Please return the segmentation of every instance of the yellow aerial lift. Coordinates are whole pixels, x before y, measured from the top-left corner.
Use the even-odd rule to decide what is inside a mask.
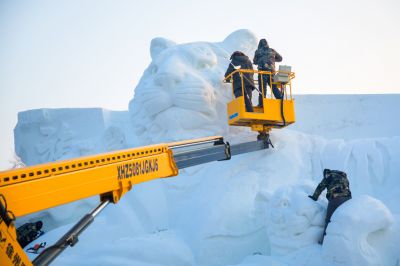
[[[269,138],[260,138],[256,141],[230,145],[221,136],[216,136],[179,142],[160,144],[61,161],[0,172],[0,266],[15,266],[48,265],[68,246],[74,246],[78,241],[78,237],[93,221],[96,216],[110,203],[117,203],[125,193],[137,184],[155,179],[176,176],[180,169],[213,161],[229,160],[231,156],[259,150],[266,149],[271,145]],[[53,245],[47,248],[31,262],[18,242],[17,234],[14,222],[16,218],[53,207],[89,197],[96,195],[100,195],[100,203],[91,213],[87,214],[71,229]],[[253,114],[245,113],[243,99],[239,97],[228,104],[228,116],[232,116],[232,112],[238,112],[237,117],[229,120],[230,125],[248,126],[262,133],[268,134],[271,127],[282,127],[294,121],[293,99],[282,101],[285,108],[285,118],[279,115],[279,107],[276,103],[277,99],[264,99],[264,109],[259,109]],[[294,77],[290,72],[288,77]]]

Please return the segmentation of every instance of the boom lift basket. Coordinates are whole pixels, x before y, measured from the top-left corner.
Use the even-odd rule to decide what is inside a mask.
[[[294,100],[292,94],[291,80],[295,77],[295,73],[291,72],[291,66],[280,66],[278,71],[273,73],[268,71],[245,69],[238,69],[233,72],[224,79],[224,83],[234,79],[231,77],[236,73],[240,74],[242,87],[242,96],[235,98],[233,92],[235,83],[232,81],[232,101],[229,102],[227,110],[228,116],[228,122],[230,126],[241,126],[250,127],[253,131],[257,131],[261,134],[267,134],[273,128],[283,128],[295,122]],[[257,106],[253,106],[254,112],[246,112],[245,103],[243,95],[245,95],[243,86],[245,77],[243,73],[250,73],[253,75],[257,74],[258,78],[255,81],[255,86],[257,91],[261,87],[263,104],[261,107]],[[266,75],[272,87],[276,87],[283,95],[282,99],[277,99],[272,93],[265,93],[268,85],[263,83],[263,76]],[[269,91],[271,92],[271,87]]]

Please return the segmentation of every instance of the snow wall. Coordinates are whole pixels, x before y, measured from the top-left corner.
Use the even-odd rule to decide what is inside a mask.
[[[276,148],[237,156],[228,161],[211,163],[182,170],[176,178],[158,180],[138,185],[115,206],[109,206],[81,237],[77,246],[70,248],[55,261],[56,265],[398,265],[400,257],[399,203],[400,187],[400,127],[392,115],[400,113],[400,95],[297,95],[296,100],[297,123],[286,129],[272,131],[272,140]],[[202,42],[178,44],[163,38],[154,38],[150,48],[152,61],[137,86],[127,112],[116,112],[99,109],[39,109],[20,113],[15,132],[16,152],[28,165],[148,144],[221,134],[232,143],[254,140],[255,134],[246,129],[228,127],[225,107],[231,97],[230,86],[221,82],[230,54],[238,49],[252,57],[259,39],[247,30],[238,30],[219,43]],[[344,170],[348,173],[353,199],[342,205],[333,215],[323,246],[316,244],[322,232],[327,202],[322,195],[317,203],[307,197],[319,183],[323,168]],[[35,243],[47,241],[48,245],[62,235],[72,223],[97,203],[97,197],[55,208],[20,219],[19,223],[43,218],[47,233]]]

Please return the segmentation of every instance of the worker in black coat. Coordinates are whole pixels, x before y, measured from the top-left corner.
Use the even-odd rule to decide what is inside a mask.
[[[234,94],[236,98],[242,96],[242,91],[244,91],[244,99],[247,112],[253,112],[253,108],[251,100],[252,96],[252,92],[255,88],[254,86],[253,73],[242,73],[243,79],[244,88],[242,88],[242,78],[239,72],[233,74],[233,84]],[[243,53],[239,51],[235,51],[230,58],[231,61],[227,70],[225,74],[225,78],[237,69],[246,69],[253,70],[253,66],[249,58]],[[231,80],[231,76],[227,81],[229,82]]]
[[[274,73],[275,71],[275,62],[282,62],[282,56],[277,52],[274,49],[270,48],[266,39],[261,39],[259,42],[258,48],[255,52],[253,63],[258,66],[258,70],[271,72]],[[269,74],[264,74],[262,75],[258,75],[259,91],[261,92],[263,86],[264,90],[264,97],[266,96],[267,84],[272,88],[272,91],[276,99],[281,99],[282,95],[281,91],[277,88],[276,84],[271,85],[271,80],[273,76]],[[259,106],[262,106],[263,101],[262,100],[262,96],[260,92],[259,99]]]

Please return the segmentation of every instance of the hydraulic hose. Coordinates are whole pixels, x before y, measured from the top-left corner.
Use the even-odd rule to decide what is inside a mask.
[[[281,91],[281,115],[283,122],[283,126],[286,126],[286,122],[284,114],[284,93],[285,91],[283,86],[282,84]]]

